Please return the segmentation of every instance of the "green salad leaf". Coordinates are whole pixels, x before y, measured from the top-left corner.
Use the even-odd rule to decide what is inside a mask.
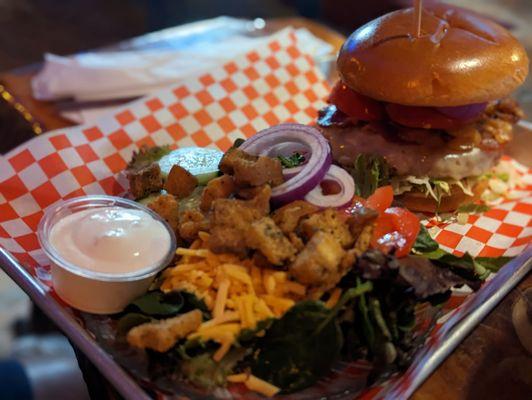
[[[272,326],[267,331],[264,337],[259,339],[251,366],[253,374],[281,388],[285,392],[292,392],[310,386],[320,378],[324,372],[330,369],[334,361],[338,358],[343,341],[342,335],[337,322],[335,318],[329,319],[330,311],[321,301],[304,301],[295,305],[281,318],[273,322]]]
[[[277,157],[280,161],[283,168],[291,168],[296,167],[304,163],[305,161],[305,157],[296,151],[295,153],[288,157],[280,155]]]
[[[420,230],[413,246],[413,251],[417,254],[434,252],[439,249],[439,244],[431,237],[426,227],[420,224]]]
[[[213,352],[205,352],[193,357],[183,360],[182,364],[182,371],[186,378],[192,383],[200,387],[207,389],[213,389],[217,387],[225,386],[226,382],[226,377],[232,373],[236,365],[240,361],[246,356],[247,350],[243,348],[232,348],[219,362],[213,361]]]
[[[239,138],[238,138],[233,142],[233,146],[232,144],[231,148],[237,148],[241,146],[245,141],[245,139]]]
[[[355,194],[362,197],[367,198],[379,187],[384,186],[390,183],[391,168],[384,158],[378,155],[366,154],[359,154],[356,158],[353,167],[349,170],[355,182]]]
[[[485,212],[491,209],[490,208],[490,207],[484,204],[467,203],[460,206],[456,211],[458,213],[464,213],[473,214]]]
[[[211,315],[205,302],[194,294],[186,291],[181,291],[177,293],[179,293],[182,297],[184,301],[183,307],[180,313],[185,313],[193,310],[198,309],[202,312],[203,316],[203,320],[207,320],[211,319]]]
[[[514,258],[512,257],[506,257],[502,256],[500,257],[476,257],[474,260],[475,262],[491,272],[496,272],[502,267]]]
[[[166,317],[176,315],[182,308],[184,304],[183,296],[178,292],[174,292],[165,294],[157,290],[149,292],[133,301],[131,305],[143,313],[150,316],[162,316]]]
[[[127,167],[128,169],[133,170],[137,170],[145,167],[151,164],[160,160],[164,156],[170,153],[171,151],[170,147],[167,145],[163,146],[143,147],[133,153],[132,158]]]
[[[144,314],[136,313],[127,313],[119,319],[117,323],[117,327],[116,327],[118,335],[124,336],[133,328],[137,326],[151,321],[152,319]]]

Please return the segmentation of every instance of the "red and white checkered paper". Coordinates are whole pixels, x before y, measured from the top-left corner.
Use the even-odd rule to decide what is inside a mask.
[[[100,120],[97,124],[55,131],[30,140],[0,159],[0,245],[17,257],[34,275],[49,263],[40,248],[36,234],[37,226],[45,208],[64,199],[87,194],[103,194],[120,195],[125,191],[119,176],[133,152],[141,145],[210,146],[225,150],[239,137],[249,137],[259,130],[283,122],[293,121],[305,124],[312,124],[328,93],[328,85],[310,56],[299,51],[296,37],[289,28],[277,34],[265,45],[220,67],[178,86],[164,90],[128,105],[121,110]],[[451,224],[437,228],[436,239],[444,249],[458,253],[468,252],[474,255],[493,256],[519,254],[532,239],[532,172],[519,165],[520,171],[528,185],[518,193],[519,199],[505,202],[480,216],[472,216],[467,225]],[[370,391],[371,396],[378,393],[379,389]]]

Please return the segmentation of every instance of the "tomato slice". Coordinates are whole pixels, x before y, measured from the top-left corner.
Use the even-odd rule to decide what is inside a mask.
[[[393,187],[389,185],[377,188],[375,192],[367,198],[365,205],[368,207],[373,209],[381,213],[385,212],[386,209],[390,207],[393,201]]]
[[[335,105],[341,111],[351,117],[354,118],[365,121],[371,121],[382,120],[385,114],[383,105],[379,102],[368,97],[355,92],[340,81],[339,81],[333,89],[328,99],[328,102]]]
[[[452,129],[463,125],[470,121],[457,120],[443,114],[431,107],[405,106],[400,104],[388,103],[385,107],[388,115],[393,121],[401,125],[414,128],[435,129]]]
[[[403,257],[409,254],[412,247],[416,239],[420,229],[420,222],[416,215],[406,209],[397,207],[386,208],[384,213],[380,214],[376,221],[375,227],[373,233],[371,243],[372,247],[377,248],[384,252],[391,252],[394,248],[396,257]]]

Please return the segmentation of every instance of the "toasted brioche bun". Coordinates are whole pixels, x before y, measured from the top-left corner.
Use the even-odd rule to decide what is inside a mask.
[[[432,213],[441,212],[452,212],[459,208],[461,205],[478,201],[481,195],[487,187],[487,180],[481,180],[472,189],[474,196],[468,196],[463,191],[456,187],[451,190],[451,194],[442,198],[440,205],[431,197],[426,197],[425,194],[418,192],[408,192],[396,197],[397,202],[412,211]]]
[[[414,12],[412,8],[392,12],[372,21],[355,31],[344,44],[338,57],[338,70],[344,83],[357,92],[378,100],[406,105],[429,106],[456,106],[485,102],[505,97],[522,84],[528,73],[528,58],[522,45],[502,26],[471,11],[443,4],[438,4],[423,9],[421,34],[420,38],[414,39]]]

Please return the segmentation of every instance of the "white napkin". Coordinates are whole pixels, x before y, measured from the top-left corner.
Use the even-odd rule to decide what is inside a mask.
[[[46,53],[44,67],[32,80],[33,96],[40,100],[54,100],[71,98],[77,101],[86,101],[107,100],[141,96],[174,84],[232,59],[271,39],[265,36],[253,37],[233,34],[225,37],[216,37],[216,42],[205,45],[204,41],[198,41],[178,50],[153,48],[139,51],[95,52],[81,54],[65,57]],[[332,46],[314,36],[305,29],[296,29],[295,33],[301,46],[301,50],[317,58],[332,52]]]

